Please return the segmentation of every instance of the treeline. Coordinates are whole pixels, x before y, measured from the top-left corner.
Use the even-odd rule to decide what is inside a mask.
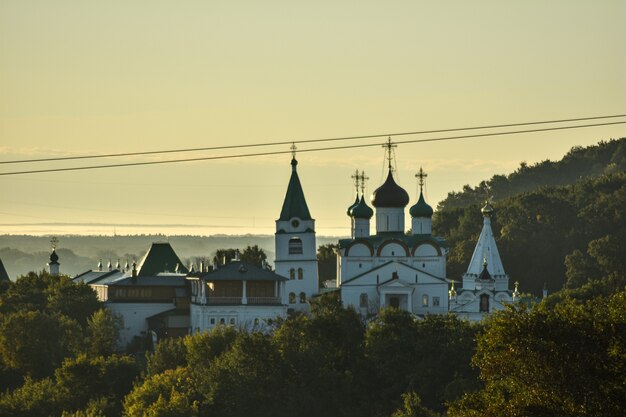
[[[589,280],[579,288],[557,292],[532,308],[519,303],[479,324],[471,324],[451,316],[428,316],[419,320],[408,312],[391,308],[381,311],[377,317],[365,323],[353,309],[345,309],[332,293],[312,301],[310,316],[294,315],[280,322],[272,333],[248,333],[232,327],[218,327],[212,331],[159,342],[153,353],[126,355],[113,352],[120,323],[100,306],[88,287],[44,274],[30,274],[13,282],[0,283],[0,384],[0,416],[113,416],[346,416],[397,417],[446,415],[451,417],[490,416],[621,416],[626,408],[626,296],[623,276],[611,271],[605,276]]]
[[[274,235],[252,235],[230,236],[221,235],[209,236],[192,236],[178,235],[174,236],[156,235],[112,236],[73,236],[58,236],[60,242],[57,252],[60,258],[61,272],[71,276],[96,268],[100,259],[106,267],[110,259],[114,266],[119,258],[122,267],[127,261],[140,260],[153,242],[168,241],[185,264],[198,259],[204,259],[210,262],[216,251],[223,248],[236,247],[241,248],[257,245],[267,254],[267,261],[272,263],[274,258]],[[2,235],[0,239],[0,256],[11,279],[31,271],[44,270],[50,254],[50,236]],[[336,243],[337,238],[318,236],[318,245]]]
[[[626,259],[626,220],[623,207],[626,207],[626,172],[622,170],[614,173],[606,173],[597,177],[583,178],[567,186],[548,186],[493,202],[495,213],[492,217],[492,226],[505,269],[513,281],[519,280],[523,291],[540,294],[544,286],[551,292],[561,289],[565,285],[569,288],[579,287],[590,279],[605,275],[610,271],[624,274]],[[448,259],[448,276],[458,280],[465,271],[471,257],[482,226],[481,202],[464,207],[444,209],[436,213],[433,220],[434,233],[446,237],[451,249]],[[613,156],[622,154],[626,144],[625,140],[607,142],[591,149],[598,153],[604,148],[616,148]],[[571,153],[587,155],[583,150],[576,150]]]
[[[547,186],[560,186],[572,184],[580,179],[625,171],[626,167],[626,138],[602,141],[597,145],[583,148],[579,146],[573,148],[559,161],[546,160],[532,165],[522,162],[517,170],[508,175],[495,175],[489,180],[482,181],[476,188],[465,184],[461,192],[450,192],[447,197],[438,204],[438,211],[461,208],[484,203],[487,194],[496,201],[511,197]]]

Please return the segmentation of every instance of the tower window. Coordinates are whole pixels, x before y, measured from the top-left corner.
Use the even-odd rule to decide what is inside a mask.
[[[295,278],[295,270],[296,269],[292,268],[291,267],[289,275],[290,279],[290,280],[294,280]]]
[[[292,238],[289,240],[288,247],[288,253],[291,254],[301,254],[303,253],[303,249],[302,240],[299,238]]]
[[[290,292],[289,295],[289,304],[295,304],[296,302],[296,296],[294,292]]]
[[[306,303],[306,294],[303,292],[302,291],[299,295],[299,302],[302,303]]]
[[[480,302],[479,311],[482,312],[489,312],[489,295],[487,294],[481,294],[480,298]]]
[[[303,278],[303,270],[302,268],[298,268],[298,280],[302,280]]]
[[[368,296],[366,293],[362,293],[361,295],[360,293],[360,308],[368,308]]]
[[[429,299],[428,295],[424,294],[422,297],[422,306],[424,307],[428,307],[429,303]]]

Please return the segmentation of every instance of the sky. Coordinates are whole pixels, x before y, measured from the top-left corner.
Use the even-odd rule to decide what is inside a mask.
[[[626,2],[622,1],[376,1],[170,1],[0,0],[0,162],[21,159],[279,142],[622,114],[626,114]],[[0,234],[123,234],[146,233],[179,234],[273,234],[291,171],[289,153],[280,155],[98,170],[0,176]],[[593,128],[399,145],[395,150],[398,182],[410,193],[412,206],[417,199],[416,173],[421,166],[428,174],[424,194],[433,208],[450,192],[516,169],[522,161],[532,164],[547,159],[558,160],[573,146],[588,146],[604,140],[626,136],[626,124]],[[368,174],[367,196],[384,181],[384,148],[373,147],[298,154],[298,171],[318,235],[349,236],[350,222],[344,211],[354,200],[353,172],[358,168]],[[262,150],[262,148],[147,156],[101,160],[0,165],[3,171],[225,155]],[[450,136],[450,133],[391,138],[396,141]],[[290,151],[287,144],[261,151]],[[349,142],[376,144],[382,138]],[[299,144],[300,151],[324,145]]]

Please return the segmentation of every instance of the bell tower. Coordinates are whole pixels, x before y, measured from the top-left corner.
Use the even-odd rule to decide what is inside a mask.
[[[295,157],[296,147],[292,144],[292,171],[279,219],[276,222],[275,245],[275,267],[276,273],[290,279],[286,283],[282,301],[292,309],[301,311],[308,310],[308,301],[311,297],[319,292],[317,254],[315,230],[315,220],[311,217],[297,172],[298,163]]]

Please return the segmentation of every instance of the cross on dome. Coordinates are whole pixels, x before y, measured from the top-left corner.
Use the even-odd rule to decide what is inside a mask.
[[[357,195],[358,195],[360,184],[361,177],[360,177],[358,169],[357,169],[353,175],[351,177],[354,181],[355,179],[355,186]]]
[[[369,180],[369,177],[365,175],[364,171],[361,171],[360,177],[358,174],[358,169],[357,171],[357,177],[360,179],[361,183],[361,194],[364,195],[365,184],[366,180]]]
[[[388,140],[385,144],[382,145],[383,148],[386,148],[386,154],[387,152],[386,158],[388,161],[388,167],[390,172],[394,171],[393,170],[392,163],[393,158],[392,154],[393,152],[393,148],[397,147],[397,144],[392,143],[391,138],[389,135]]]
[[[55,250],[59,242],[58,238],[56,237],[52,237],[50,240],[51,245],[53,250]]]
[[[292,159],[295,159],[296,155],[297,148],[294,141],[292,144],[290,148],[292,155]]]
[[[415,177],[419,178],[420,193],[422,192],[424,183],[424,179],[428,176],[422,168],[421,166],[420,169],[416,175],[415,173]]]

